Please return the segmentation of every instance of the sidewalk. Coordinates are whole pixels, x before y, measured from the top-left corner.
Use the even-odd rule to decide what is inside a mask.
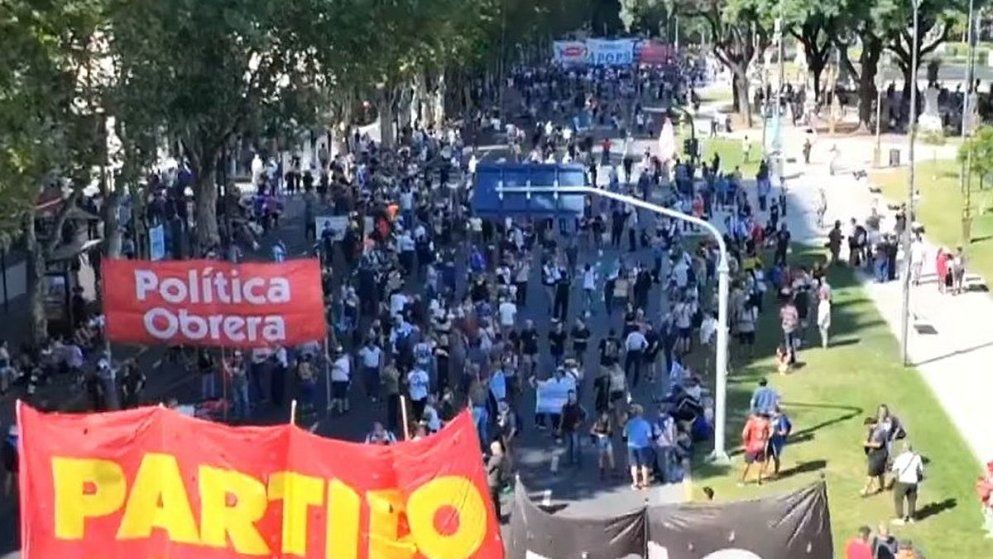
[[[986,431],[993,422],[993,406],[988,395],[989,372],[993,370],[993,331],[989,326],[993,311],[993,298],[987,293],[973,291],[957,296],[938,293],[934,259],[938,246],[926,241],[926,255],[921,286],[911,287],[910,307],[911,317],[909,356],[971,449],[976,459],[983,463],[993,458],[993,437]],[[841,219],[844,227],[853,216],[862,223],[874,205],[884,217],[882,229],[892,229],[892,215],[881,195],[870,193],[868,180],[856,180],[851,172],[829,176],[826,153],[815,151],[811,165],[796,169],[801,174],[788,183],[790,208],[787,221],[796,241],[823,247],[828,229],[819,230],[815,224],[820,185],[825,188],[828,204],[825,224]],[[862,284],[896,337],[901,338],[902,284],[900,280],[879,285],[864,275]],[[868,157],[863,143],[839,138],[836,143],[841,153],[840,160],[844,166],[857,166]],[[786,146],[801,146],[803,141],[785,141]],[[794,168],[787,164],[787,176],[792,175]],[[787,158],[799,155],[787,152]]]

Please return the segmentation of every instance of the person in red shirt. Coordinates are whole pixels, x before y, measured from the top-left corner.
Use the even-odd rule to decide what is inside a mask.
[[[869,542],[870,528],[866,526],[861,526],[858,531],[858,536],[849,540],[845,548],[845,559],[873,559],[872,547]]]
[[[759,471],[758,476],[758,484],[761,485],[766,461],[768,444],[771,434],[770,420],[766,414],[752,414],[747,421],[742,432],[742,443],[745,453],[745,465],[739,485],[745,485],[748,475],[753,464],[758,464]]]

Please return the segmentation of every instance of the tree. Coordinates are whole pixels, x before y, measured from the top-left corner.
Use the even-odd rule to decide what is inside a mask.
[[[886,44],[887,48],[895,54],[895,61],[903,74],[904,80],[904,97],[908,98],[912,81],[914,49],[917,49],[917,63],[919,67],[925,57],[929,55],[948,39],[958,13],[967,8],[958,0],[920,0],[918,15],[918,33],[915,38],[912,32],[913,18],[913,3],[897,3],[891,13],[895,25],[889,25]]]
[[[993,174],[993,126],[981,126],[960,146],[957,157],[959,162],[964,166],[968,164],[970,173],[978,177],[980,182],[980,189],[984,188],[984,182],[986,178]]]
[[[122,115],[139,116],[130,129],[157,122],[160,144],[176,147],[193,172],[196,221],[195,238],[201,252],[220,243],[216,214],[217,192],[215,173],[222,152],[233,137],[252,124],[271,121],[310,123],[318,113],[313,92],[321,87],[330,64],[341,62],[343,67],[353,60],[354,30],[362,24],[358,7],[313,0],[294,0],[279,3],[266,0],[108,0],[112,32],[109,48],[118,68],[117,102]],[[122,124],[128,130],[127,116]]]
[[[858,81],[859,107],[859,124],[864,128],[868,127],[874,117],[873,108],[877,93],[875,81],[879,63],[890,27],[893,25],[893,12],[896,8],[895,0],[843,0],[838,23],[833,30],[832,37],[835,47],[838,51],[841,64]],[[857,41],[861,47],[858,68],[853,64],[849,56],[849,47]]]
[[[31,315],[30,336],[37,344],[47,338],[43,283],[48,263],[60,242],[60,233],[83,188],[93,180],[93,169],[101,164],[106,144],[99,115],[100,83],[94,80],[97,41],[101,33],[102,12],[99,0],[63,0],[39,4],[29,0],[11,0],[4,3],[0,26],[0,144],[0,232],[7,239],[24,234],[27,251],[28,292]],[[35,203],[43,185],[49,182],[68,185],[71,192],[61,205],[44,236],[40,235],[36,221]]]
[[[652,36],[664,36],[669,40],[668,26],[674,10],[671,0],[621,0],[620,18],[627,32]]]
[[[772,7],[775,3],[770,0],[697,0],[684,8],[686,16],[703,18],[710,27],[715,57],[733,73],[733,88],[734,102],[741,117],[751,126],[751,114],[749,96],[749,82],[748,69],[753,60],[765,50],[771,42],[770,30],[772,26],[769,14],[773,13]]]
[[[821,0],[817,2],[810,2],[806,0],[784,0],[782,4],[783,17],[791,35],[795,37],[802,47],[809,70],[812,74],[815,98],[821,99],[821,77],[830,57],[832,44],[842,7],[842,0]]]

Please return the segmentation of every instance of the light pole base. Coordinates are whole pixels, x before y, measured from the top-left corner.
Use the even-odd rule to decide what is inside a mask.
[[[731,460],[728,454],[724,451],[714,449],[706,458],[706,462],[716,465],[727,466],[731,465]]]

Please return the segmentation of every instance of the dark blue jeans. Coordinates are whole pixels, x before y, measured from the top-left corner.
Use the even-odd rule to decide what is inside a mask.
[[[581,439],[579,433],[575,431],[565,433],[567,445],[566,462],[567,464],[579,466],[581,463]]]

